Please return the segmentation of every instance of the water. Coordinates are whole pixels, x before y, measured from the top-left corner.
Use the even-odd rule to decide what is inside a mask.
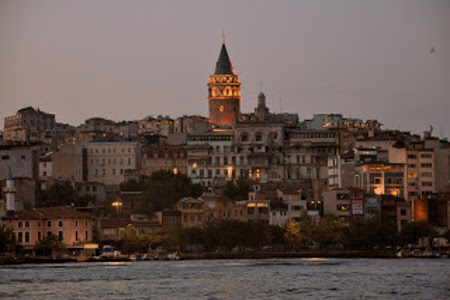
[[[384,299],[450,299],[450,260],[401,259],[397,260],[373,259],[270,259],[266,260],[210,260],[188,261],[156,261],[117,263],[82,263],[4,266],[0,267],[0,299],[158,299],[359,299],[363,298]]]

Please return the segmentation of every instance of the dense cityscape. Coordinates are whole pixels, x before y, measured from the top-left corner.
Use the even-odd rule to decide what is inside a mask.
[[[300,120],[296,113],[272,113],[266,103],[266,97],[262,89],[256,99],[244,99],[255,106],[254,112],[241,112],[241,81],[235,72],[223,41],[215,68],[207,83],[209,116],[185,115],[179,117],[149,116],[141,120],[117,122],[96,115],[78,126],[57,122],[55,115],[33,107],[26,107],[5,118],[0,151],[1,209],[0,250],[2,257],[35,256],[84,260],[102,257],[106,259],[138,257],[164,258],[203,253],[245,253],[252,252],[277,253],[334,250],[351,256],[351,250],[386,251],[385,256],[447,256],[450,222],[450,143],[433,135],[433,128],[419,134],[384,128],[379,121],[347,118],[341,114],[315,114],[311,119]]]

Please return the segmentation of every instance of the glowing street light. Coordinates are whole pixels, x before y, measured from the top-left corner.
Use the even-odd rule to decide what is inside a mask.
[[[122,205],[122,202],[118,201],[116,201],[112,203],[112,206],[116,207],[116,213],[118,217],[119,215],[119,209]]]

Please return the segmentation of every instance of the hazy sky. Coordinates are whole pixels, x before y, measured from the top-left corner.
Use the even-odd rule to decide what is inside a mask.
[[[86,1],[34,1],[0,0],[0,127],[5,116],[14,114],[20,108],[31,105],[56,115],[57,121],[78,125],[89,117],[100,116],[117,120],[142,118],[148,115],[168,115],[175,117],[185,114],[208,115],[206,83],[215,66],[220,49],[222,27],[225,31],[227,48],[234,68],[242,82],[242,111],[247,112],[254,109],[261,80],[271,111],[297,112],[301,119],[312,117],[314,113],[342,113],[348,117],[377,118],[388,127],[419,132],[433,125],[437,135],[450,136],[450,0],[419,0],[277,1],[137,1],[90,0]]]

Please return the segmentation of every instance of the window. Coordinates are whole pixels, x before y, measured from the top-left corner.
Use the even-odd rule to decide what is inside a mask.
[[[350,205],[343,205],[339,204],[336,206],[338,212],[339,211],[349,211],[350,209]]]
[[[75,221],[75,226],[78,227],[78,220]]]
[[[112,169],[112,175],[116,175],[116,170],[114,169]]]
[[[58,227],[63,227],[63,221],[60,220],[58,223]]]
[[[64,234],[63,231],[58,231],[58,237],[61,242],[64,238]]]
[[[408,168],[416,168],[417,167],[416,164],[408,164]]]
[[[419,155],[421,156],[419,157],[424,158],[432,158],[432,155],[430,154],[423,154],[425,153]]]
[[[421,166],[421,168],[432,168],[432,163],[422,163]]]
[[[30,232],[25,232],[25,243],[29,243],[30,241]]]
[[[128,158],[128,165],[132,165],[131,164],[132,159],[130,158]]]
[[[25,227],[28,228],[30,227],[30,225],[29,221],[26,221],[25,223]]]
[[[401,209],[400,213],[402,216],[406,216],[407,214],[407,213],[406,209]]]
[[[41,223],[42,222],[38,221],[37,226],[38,227],[40,228],[41,227]]]
[[[23,227],[23,223],[24,222],[20,221],[18,223],[18,228],[22,228]]]
[[[423,183],[422,181],[422,186],[426,187],[430,187],[434,184],[432,182],[428,182],[424,181]]]
[[[18,232],[18,241],[19,243],[23,242],[23,233],[22,232]]]
[[[88,231],[85,231],[85,241],[88,241]]]
[[[432,172],[422,172],[421,175],[423,177],[432,177]]]
[[[247,134],[243,134],[241,137],[241,141],[245,142],[248,141],[248,135]]]
[[[37,234],[37,240],[40,241],[41,239],[41,231],[38,231]]]
[[[262,134],[258,133],[257,135],[256,133],[255,140],[258,141],[262,141],[263,139]]]
[[[51,228],[52,226],[52,222],[51,221],[47,221],[47,227]]]
[[[52,234],[52,232],[51,231],[47,231],[47,236],[51,236]]]
[[[408,154],[407,157],[409,159],[417,159],[417,156],[412,154]]]

